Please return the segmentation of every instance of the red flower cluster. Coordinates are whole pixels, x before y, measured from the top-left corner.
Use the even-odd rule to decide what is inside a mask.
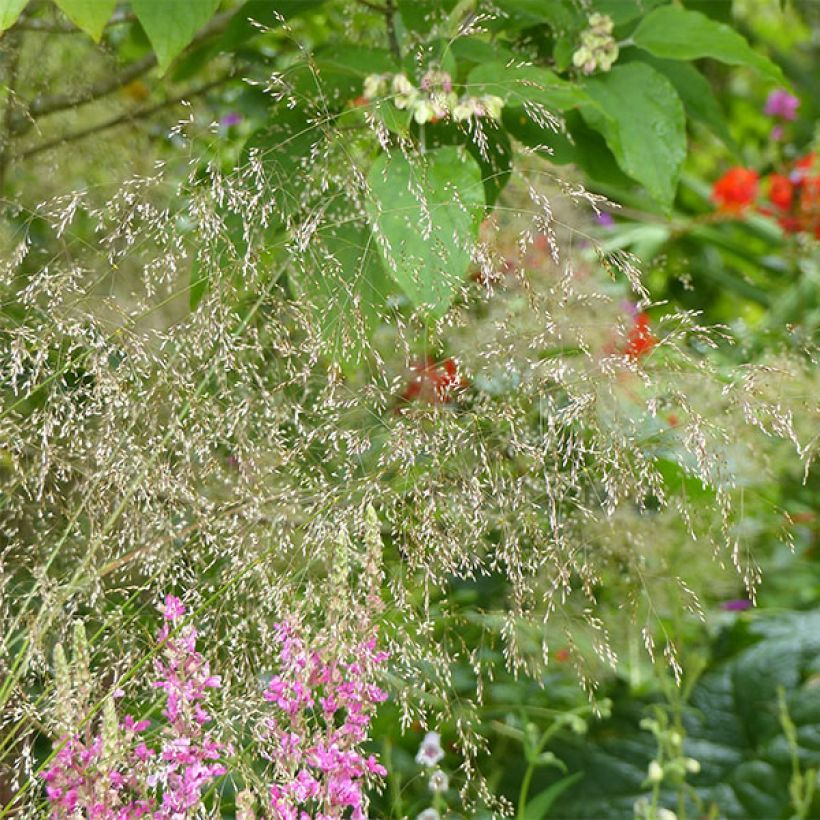
[[[758,174],[754,171],[738,167],[730,168],[713,186],[712,198],[721,212],[733,214],[743,213],[754,201],[757,196],[758,188]]]
[[[795,161],[788,175],[772,174],[768,177],[767,199],[771,206],[765,206],[760,209],[762,213],[775,217],[786,233],[811,233],[820,240],[820,173],[816,172],[816,156],[813,152]]]
[[[468,381],[458,373],[458,366],[454,359],[448,358],[438,363],[428,357],[424,361],[413,364],[411,368],[413,375],[402,394],[401,399],[408,402],[416,400],[426,401],[431,404],[448,403],[452,401],[457,390],[468,385]]]
[[[657,345],[658,341],[651,331],[648,315],[644,312],[640,312],[635,316],[633,324],[628,333],[624,350],[625,355],[636,360],[648,354]]]
[[[765,198],[766,202],[757,208],[761,213],[774,217],[787,233],[811,233],[820,239],[820,175],[817,171],[816,155],[812,152],[794,162],[787,174],[772,173],[763,179],[766,193]],[[753,170],[736,167],[726,172],[713,186],[712,197],[720,212],[740,216],[758,199],[759,175]]]

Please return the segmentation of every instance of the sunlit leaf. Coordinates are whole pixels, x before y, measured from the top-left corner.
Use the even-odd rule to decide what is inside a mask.
[[[375,232],[386,268],[414,305],[424,309],[436,318],[442,316],[450,305],[471,261],[470,243],[475,238],[484,207],[484,195],[480,169],[473,159],[456,148],[447,146],[433,150],[413,161],[400,154],[381,155],[373,165],[368,176],[372,197],[367,204],[368,215]]]
[[[784,77],[779,67],[766,57],[754,50],[739,33],[727,25],[713,20],[698,12],[686,10],[677,6],[668,5],[657,9],[644,17],[632,36],[636,45],[656,56],[681,60],[690,60],[709,57],[731,65],[742,65],[756,70],[771,80],[782,82]]]
[[[641,62],[615,66],[610,72],[591,79],[585,83],[585,90],[598,105],[582,109],[585,117],[591,126],[602,133],[623,171],[643,185],[652,197],[668,210],[673,202],[686,151],[685,116],[683,105],[672,84],[657,71]]]
[[[55,0],[56,3],[75,25],[90,35],[95,41],[99,41],[106,24],[110,18],[116,5],[116,0]]]
[[[219,4],[219,0],[133,0],[133,8],[157,55],[160,72],[164,73],[174,59],[192,40],[198,31],[210,20]]]

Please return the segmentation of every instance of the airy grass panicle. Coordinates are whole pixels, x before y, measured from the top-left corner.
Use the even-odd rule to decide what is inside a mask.
[[[723,339],[691,313],[676,312],[650,327],[636,259],[576,242],[604,202],[528,158],[468,249],[474,264],[444,318],[429,323],[391,290],[374,327],[335,231],[366,228],[367,158],[379,147],[425,162],[411,143],[369,127],[352,135],[334,126],[316,99],[295,160],[277,141],[251,152],[234,172],[196,166],[179,186],[161,167],[150,177],[127,180],[107,199],[82,191],[43,204],[31,217],[51,232],[48,254],[25,236],[14,237],[0,272],[0,295],[14,310],[0,313],[0,488],[2,492],[0,703],[0,772],[7,772],[16,801],[34,811],[43,799],[40,774],[53,772],[52,789],[80,753],[101,761],[109,754],[105,725],[126,744],[136,740],[141,722],[115,729],[105,693],[117,687],[149,692],[155,648],[148,625],[155,602],[167,594],[181,596],[199,631],[172,635],[177,598],[169,598],[159,670],[168,700],[160,782],[164,795],[194,800],[223,770],[224,749],[232,748],[231,771],[250,787],[241,800],[261,806],[258,743],[287,740],[294,728],[271,716],[262,737],[243,717],[259,709],[259,676],[285,662],[279,681],[322,680],[326,729],[342,733],[335,749],[305,739],[298,758],[272,753],[280,813],[345,777],[345,805],[363,813],[362,777],[382,774],[381,764],[344,746],[357,743],[381,690],[357,682],[366,669],[386,664],[404,723],[453,724],[467,782],[479,779],[476,709],[494,669],[459,639],[464,622],[480,629],[515,674],[540,675],[557,640],[568,640],[579,678],[590,692],[619,655],[613,635],[626,620],[652,654],[659,612],[673,599],[696,611],[704,577],[692,577],[686,556],[707,554],[742,579],[752,599],[759,577],[752,539],[737,522],[764,477],[780,468],[783,439],[807,462],[815,447],[801,361],[784,357],[728,375],[708,355]],[[457,611],[446,603],[451,583],[500,578],[507,607]],[[188,697],[178,711],[175,649],[206,655],[214,676],[199,665],[195,700],[212,687],[208,719]],[[78,619],[86,624],[87,646],[71,655],[91,675],[66,687],[66,653],[58,649]],[[44,764],[31,761],[39,737],[57,741],[75,726],[97,727],[102,710],[103,728],[69,741]],[[476,679],[475,699],[449,698],[454,662],[468,663]],[[281,656],[293,636],[320,634],[317,654]],[[342,698],[361,729],[333,727],[331,706]],[[383,656],[355,624],[379,626]],[[597,604],[614,574],[619,606]],[[192,754],[203,768],[193,783],[182,774]],[[296,93],[278,76],[268,85],[275,97]],[[67,719],[63,705],[81,692],[82,711]],[[93,244],[73,229],[79,219],[95,227]],[[292,712],[268,684],[269,699],[293,722]],[[710,504],[692,505],[691,486],[709,495]],[[659,649],[677,670],[672,639]],[[192,282],[203,290],[195,308],[188,307]],[[407,393],[414,378],[431,384]]]

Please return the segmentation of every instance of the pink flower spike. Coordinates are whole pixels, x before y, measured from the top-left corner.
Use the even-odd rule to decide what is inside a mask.
[[[780,88],[772,91],[768,97],[764,109],[765,114],[787,121],[792,121],[796,119],[796,111],[800,104],[800,100],[785,89]]]
[[[168,594],[165,598],[164,607],[160,608],[166,620],[173,622],[186,614],[186,610],[182,602],[178,597]]]

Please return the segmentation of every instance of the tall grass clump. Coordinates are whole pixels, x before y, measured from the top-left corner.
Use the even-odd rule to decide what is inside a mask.
[[[476,646],[501,647],[506,672],[541,679],[554,645],[567,643],[578,678],[590,697],[632,637],[680,674],[676,648],[660,614],[671,609],[699,614],[701,598],[738,583],[754,600],[761,537],[743,530],[744,509],[772,506],[758,491],[771,476],[811,461],[817,444],[804,361],[785,355],[762,364],[729,367],[717,353],[731,341],[726,329],[706,327],[694,313],[670,312],[656,320],[634,257],[598,245],[592,216],[613,206],[534,156],[522,154],[502,195],[484,213],[480,231],[441,238],[435,225],[445,206],[421,185],[438,147],[389,130],[366,109],[348,122],[329,115],[327,98],[277,74],[259,83],[280,116],[231,171],[195,158],[207,125],[189,121],[191,162],[180,182],[177,168],[125,180],[115,190],[77,190],[31,208],[6,235],[0,284],[0,478],[2,493],[0,704],[0,776],[12,811],[68,817],[78,806],[90,816],[174,816],[225,809],[239,816],[367,816],[367,785],[377,789],[385,768],[368,746],[370,720],[388,695],[407,725],[454,727],[466,799],[494,803],[476,764],[484,744],[478,714],[485,684],[501,673]],[[437,271],[459,252],[472,264],[444,311],[411,302],[394,284],[406,261],[383,230],[373,164],[407,165],[414,199]],[[494,101],[483,99],[456,123],[490,164]],[[452,697],[456,664],[470,668],[475,696]],[[472,219],[469,199],[454,191],[452,201]],[[387,98],[409,93],[393,82]]]

